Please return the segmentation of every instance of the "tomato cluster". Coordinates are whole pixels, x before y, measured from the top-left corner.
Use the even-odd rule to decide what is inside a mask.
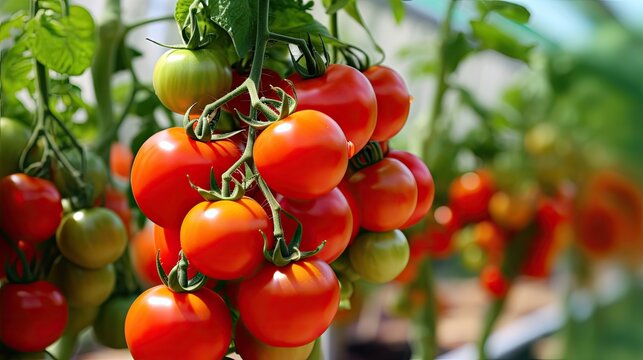
[[[242,93],[219,108],[239,119],[241,135],[205,140],[188,135],[201,124],[195,120],[183,128],[170,128],[156,133],[144,143],[134,158],[131,174],[132,193],[140,209],[154,224],[145,230],[133,252],[145,252],[146,261],[136,266],[149,283],[160,283],[152,274],[149,238],[153,238],[165,285],[158,285],[141,294],[133,304],[125,322],[126,341],[135,359],[155,359],[175,352],[194,359],[224,356],[233,337],[239,354],[246,359],[307,358],[316,339],[330,326],[342,297],[350,296],[350,284],[337,281],[347,273],[378,283],[390,281],[404,269],[409,257],[409,245],[401,230],[420,222],[433,203],[434,189],[432,174],[419,158],[407,152],[388,149],[387,141],[401,130],[409,115],[410,97],[402,78],[391,68],[376,65],[363,72],[347,65],[331,64],[321,76],[307,79],[295,73],[285,81],[272,70],[264,69],[257,92],[273,113],[281,109],[274,104],[290,95],[297,107],[273,121],[261,111],[251,123],[246,120],[252,97]],[[155,65],[155,87],[163,103],[175,112],[186,112],[189,107],[173,108],[178,99],[165,100],[163,81],[178,71],[168,64],[170,52]],[[201,98],[191,93],[181,92],[182,103],[203,106]],[[232,86],[244,86],[247,76],[233,70]],[[178,287],[170,279],[178,273],[193,279]],[[203,275],[210,279],[204,287],[189,287]],[[203,55],[194,54],[191,61],[212,62]],[[282,98],[275,95],[270,86],[283,88]],[[210,101],[226,94],[209,91]],[[229,90],[230,84],[222,80],[217,84]],[[185,84],[196,80],[184,75]],[[230,70],[216,70],[219,77]]]
[[[0,179],[0,258],[2,265],[0,280],[7,278],[8,282],[0,287],[0,342],[12,351],[25,352],[40,352],[64,335],[74,336],[93,323],[102,310],[101,306],[111,297],[116,283],[116,274],[113,263],[121,257],[127,244],[127,234],[124,221],[130,222],[130,211],[126,196],[112,188],[106,189],[108,172],[101,159],[93,153],[85,152],[84,187],[80,186],[68,168],[56,162],[48,169],[51,180],[15,172]],[[81,169],[80,152],[65,152],[68,163],[77,170]],[[6,164],[13,164],[11,170],[18,168],[21,151],[12,151]],[[115,319],[111,317],[95,324],[112,324]],[[13,122],[3,118],[3,124]]]

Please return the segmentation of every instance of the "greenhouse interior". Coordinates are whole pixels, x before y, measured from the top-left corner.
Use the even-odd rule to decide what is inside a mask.
[[[0,359],[205,360],[479,360],[496,359],[635,360],[643,358],[643,108],[643,0],[3,0],[0,9]]]

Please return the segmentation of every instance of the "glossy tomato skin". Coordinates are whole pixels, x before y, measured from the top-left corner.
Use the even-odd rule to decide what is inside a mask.
[[[311,251],[315,249],[326,239],[326,245],[316,256],[329,263],[337,259],[349,244],[353,225],[353,221],[350,207],[346,199],[340,190],[336,188],[330,192],[312,200],[296,200],[283,198],[279,201],[283,210],[292,215],[301,222],[303,231],[299,250],[306,251]],[[287,216],[282,216],[282,223],[286,239],[291,239],[297,228],[297,223]]]
[[[233,141],[227,140],[206,143],[193,140],[187,136],[184,129],[179,127],[175,127],[160,131],[151,137],[145,142],[136,155],[132,168],[131,179],[132,190],[137,203],[144,214],[158,226],[179,228],[185,215],[192,207],[202,201],[202,197],[195,190],[191,188],[187,178],[188,174],[193,183],[204,188],[209,188],[210,171],[213,167],[217,180],[240,157],[241,152],[238,146]]]
[[[116,276],[114,268],[111,264],[99,269],[91,270],[82,268],[72,263],[63,257],[60,257],[54,264],[49,275],[48,280],[57,286],[65,297],[70,307],[96,307],[102,304],[111,295],[116,283]]]
[[[370,140],[381,141],[385,141],[391,138],[399,132],[403,127],[407,120],[410,108],[411,98],[405,83],[401,76],[394,70],[388,67],[379,65],[370,67],[364,73],[371,84],[375,93],[377,101],[377,122]]]
[[[19,276],[22,276],[23,272],[23,266],[18,254],[15,251],[13,247],[8,244],[4,238],[0,235],[0,280],[4,279],[6,276],[5,264],[8,264],[14,268]],[[23,253],[28,263],[31,263],[35,258],[39,258],[40,256],[34,244],[23,241],[18,241],[17,245]]]
[[[286,197],[296,199],[311,199],[329,192],[338,185],[342,178],[348,164],[348,157],[349,145],[339,126],[328,116],[318,111],[305,110],[296,112],[282,120],[276,122],[268,127],[257,137],[254,147],[254,160],[257,168],[269,187]]]
[[[156,265],[156,252],[154,234],[154,225],[148,222],[145,227],[134,236],[129,243],[129,255],[132,266],[137,279],[141,282],[143,286],[148,287],[161,284]]]
[[[427,166],[420,158],[413,154],[405,151],[391,150],[386,156],[400,161],[410,170],[413,175],[417,185],[418,191],[417,201],[413,212],[411,216],[400,228],[404,229],[408,228],[418,223],[429,211],[433,203],[435,192],[435,186],[433,178]]]
[[[377,119],[377,102],[375,93],[368,79],[359,71],[349,66],[340,64],[330,64],[323,76],[311,79],[302,79],[297,73],[289,78],[294,82],[298,101],[297,110],[316,110],[326,114],[339,124],[347,139],[353,143],[356,152],[363,148],[369,140],[375,128]]]
[[[353,269],[361,276],[365,279],[377,283],[382,283],[390,281],[397,277],[404,269],[408,262],[410,255],[408,242],[406,238],[400,230],[395,230],[391,231],[378,233],[364,232],[357,236],[349,249],[349,256]]]
[[[27,126],[16,120],[4,117],[0,117],[0,143],[2,143],[2,151],[0,151],[0,178],[1,178],[19,171],[19,162],[23,151],[27,145],[32,132]]]
[[[293,347],[305,345],[319,337],[329,326],[338,308],[340,296],[339,282],[330,266],[320,259],[310,258],[279,267],[267,263],[253,278],[246,280],[240,284],[238,298],[240,317],[251,333],[259,340],[269,345],[279,347]]]
[[[192,265],[202,273],[207,276],[215,279],[228,280],[236,279],[252,275],[264,260],[263,252],[264,242],[263,232],[267,239],[271,239],[269,220],[268,216],[262,207],[253,199],[245,197],[237,201],[229,201],[225,200],[212,202],[205,201],[198,204],[189,211],[181,227],[180,234],[181,247]]]
[[[67,303],[62,293],[51,283],[41,280],[32,283],[24,284],[5,284],[0,289],[0,342],[10,348],[23,352],[34,352],[41,351],[58,339],[63,333],[68,317]]]
[[[231,84],[231,70],[222,56],[209,49],[192,50],[186,49],[170,49],[161,56],[155,64],[152,79],[154,90],[160,101],[169,109],[178,114],[185,114],[190,107],[196,103],[192,110],[193,114],[200,113],[206,105],[214,101],[229,91]]]
[[[204,288],[192,293],[175,293],[161,285],[149,289],[140,295],[130,307],[125,322],[125,335],[128,347],[133,357],[138,360],[179,359],[203,360],[220,359],[226,354],[232,335],[232,319],[224,302],[219,295],[208,289]]]
[[[236,352],[241,356],[243,360],[306,360],[312,351],[314,345],[314,341],[304,345],[296,347],[276,347],[268,345],[255,338],[247,329],[243,323],[238,322],[235,331],[235,340]]]
[[[459,219],[464,223],[477,222],[485,219],[489,217],[488,209],[490,201],[495,191],[495,186],[490,174],[484,170],[477,170],[479,171],[466,173],[454,180],[450,186],[448,195],[451,209],[457,214]]]
[[[392,158],[384,158],[383,160],[362,169],[351,176],[348,181],[351,191],[354,195],[359,205],[360,213],[361,227],[367,230],[378,232],[390,231],[398,228],[407,222],[415,210],[418,194],[418,188],[412,173],[402,162]]]
[[[127,234],[124,226],[117,214],[108,209],[99,207],[80,210],[65,216],[56,233],[56,242],[61,253],[68,259],[79,266],[89,269],[98,269],[114,262],[123,254],[127,245]]]
[[[4,177],[0,181],[0,226],[13,241],[21,240],[33,243],[38,243],[48,239],[54,234],[61,221],[63,211],[60,194],[52,182],[44,179],[36,178],[21,173]]]

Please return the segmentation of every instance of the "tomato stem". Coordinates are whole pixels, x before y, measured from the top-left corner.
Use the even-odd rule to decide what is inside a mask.
[[[4,230],[0,229],[0,235],[4,240],[17,254],[23,267],[23,273],[21,277],[17,276],[17,271],[15,274],[6,263],[0,265],[6,267],[7,273],[9,280],[13,283],[28,283],[32,282],[36,280],[35,276],[33,276],[29,262],[28,262],[24,253],[20,248],[17,243],[12,240]],[[11,274],[16,276],[8,276]]]

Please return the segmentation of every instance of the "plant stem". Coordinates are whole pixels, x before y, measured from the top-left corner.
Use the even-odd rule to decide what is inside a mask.
[[[170,21],[174,20],[174,16],[172,15],[165,15],[167,16],[163,16],[154,18],[145,19],[138,22],[133,23],[129,25],[125,28],[125,34],[126,34],[135,29],[146,25],[158,22],[166,21]]]
[[[91,69],[93,83],[96,99],[97,106],[98,130],[100,137],[97,142],[98,146],[95,150],[108,165],[109,163],[109,145],[114,135],[114,118],[112,92],[112,75],[114,70],[116,58],[115,57],[117,48],[124,32],[124,27],[121,20],[121,7],[120,0],[108,0],[106,6],[104,14],[98,25],[98,46]]]
[[[421,311],[420,315],[416,320],[416,325],[419,331],[418,347],[421,354],[421,358],[425,360],[434,359],[437,352],[436,321],[437,304],[436,303],[436,292],[434,288],[433,273],[430,258],[426,258],[420,265],[417,279],[413,282],[413,287],[423,292],[426,296],[427,302]]]
[[[444,96],[449,88],[447,81],[448,74],[446,65],[447,55],[446,48],[451,32],[451,24],[457,0],[450,0],[446,16],[440,28],[440,35],[439,54],[436,66],[438,70],[436,90],[435,94],[433,98],[431,111],[429,121],[429,132],[424,134],[421,145],[422,156],[426,161],[431,153],[431,146],[436,138],[436,134],[441,116],[443,111]]]
[[[338,15],[338,14],[339,13],[335,12],[329,16],[329,29],[331,34],[335,39],[339,39]],[[338,58],[338,51],[337,47],[333,46],[332,49],[332,63],[336,63]]]
[[[486,345],[496,323],[496,322],[504,307],[506,297],[504,297],[499,299],[495,299],[488,310],[486,314],[484,323],[480,339],[478,343],[478,350],[479,360],[485,360],[488,358],[486,352]]]

